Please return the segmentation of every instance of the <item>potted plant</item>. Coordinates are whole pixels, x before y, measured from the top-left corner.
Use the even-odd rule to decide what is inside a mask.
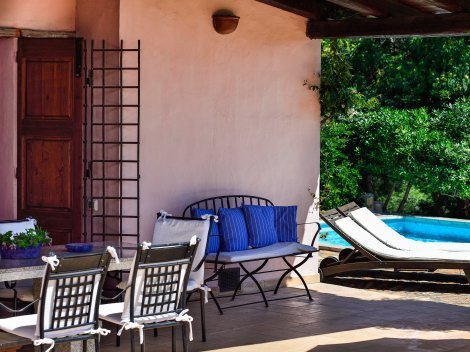
[[[39,257],[41,246],[50,244],[52,240],[48,235],[47,231],[37,226],[34,228],[27,229],[26,232],[14,233],[9,231],[0,235],[0,253],[2,259],[20,259],[35,258]]]

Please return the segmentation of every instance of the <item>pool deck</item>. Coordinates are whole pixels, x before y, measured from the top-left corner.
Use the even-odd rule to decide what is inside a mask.
[[[394,292],[352,288],[322,283],[310,285],[314,301],[310,302],[303,298],[272,302],[270,307],[266,308],[261,304],[228,310],[223,316],[219,315],[211,302],[207,305],[208,329],[208,341],[204,343],[200,341],[197,305],[191,304],[190,309],[195,318],[194,328],[195,339],[190,345],[190,351],[250,352],[261,351],[305,352],[309,351],[326,352],[363,351],[367,352],[428,351],[470,351],[470,299],[468,294],[462,295],[452,304],[410,294],[406,292]],[[158,337],[154,338],[149,330],[146,334],[147,350],[171,351],[169,330],[162,330]],[[103,352],[120,351],[130,351],[127,333],[120,348],[114,347],[114,336],[104,337],[101,344]],[[298,293],[297,288],[283,289],[282,295],[290,295]],[[252,297],[244,297],[240,300],[252,299]],[[182,351],[180,344],[177,350]]]

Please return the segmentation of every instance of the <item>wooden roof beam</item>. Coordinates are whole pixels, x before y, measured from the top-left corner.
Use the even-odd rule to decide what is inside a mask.
[[[470,11],[470,1],[468,0],[426,0],[426,1],[431,3],[438,7],[451,12]]]
[[[312,39],[341,38],[350,38],[367,37],[371,38],[390,37],[425,36],[449,36],[470,35],[470,13],[457,13],[455,14],[425,15],[417,16],[403,16],[379,19],[374,19],[368,18],[337,21],[321,21],[309,20],[307,24],[307,36]]]
[[[364,3],[353,0],[326,0],[329,2],[336,5],[359,13],[364,16],[383,17],[388,15],[382,11],[381,11],[374,6],[369,2]]]
[[[302,0],[256,0],[259,2],[287,11],[306,18],[315,19],[325,19],[325,14],[321,6],[318,5],[315,1],[311,0],[308,1]]]
[[[470,0],[398,0],[402,3],[404,3],[414,7],[424,12],[435,13],[433,14],[442,13],[452,13],[459,12],[470,11]]]
[[[366,15],[377,17],[388,17],[396,15],[410,15],[410,16],[422,14],[420,10],[406,4],[403,4],[395,0],[382,0],[378,1],[360,0],[327,0],[330,2],[342,7],[348,8],[359,12],[364,15],[368,16]]]

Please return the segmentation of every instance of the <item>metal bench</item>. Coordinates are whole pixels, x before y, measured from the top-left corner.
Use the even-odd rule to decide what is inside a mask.
[[[315,240],[320,230],[320,226],[316,223],[308,223],[296,224],[299,225],[316,224],[318,228],[310,245],[306,245],[295,242],[279,242],[269,246],[241,251],[231,252],[221,252],[220,247],[217,253],[213,253],[206,255],[205,261],[214,265],[213,274],[205,280],[206,283],[214,280],[225,270],[227,265],[234,264],[238,264],[244,272],[243,276],[239,281],[232,295],[232,300],[234,300],[243,282],[248,278],[254,282],[262,296],[265,307],[269,306],[268,300],[262,287],[254,275],[260,274],[270,259],[281,258],[287,266],[287,269],[281,269],[283,272],[278,281],[274,290],[276,295],[283,280],[289,273],[293,272],[297,274],[301,281],[304,287],[309,300],[313,300],[310,293],[307,285],[304,279],[297,269],[308,261],[318,249],[314,245]],[[265,198],[247,195],[228,195],[209,198],[188,205],[184,210],[183,217],[191,216],[191,211],[196,208],[213,210],[217,214],[218,208],[235,208],[244,205],[274,206],[273,202]],[[293,256],[301,256],[302,260],[298,263],[293,265],[286,259]],[[249,262],[261,262],[259,266],[252,270],[248,269],[245,264]],[[212,292],[210,293],[219,310],[220,314],[223,314],[222,308]],[[232,307],[242,306],[246,304],[240,304]],[[220,236],[221,244],[224,236]]]

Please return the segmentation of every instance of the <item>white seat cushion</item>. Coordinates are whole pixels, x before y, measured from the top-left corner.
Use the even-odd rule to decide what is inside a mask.
[[[99,315],[100,319],[108,321],[112,323],[120,325],[125,325],[126,321],[121,320],[122,314],[124,307],[124,302],[118,302],[120,303],[115,303],[100,305],[99,310]],[[179,315],[176,313],[169,313],[167,314],[163,314],[146,317],[137,318],[134,322],[142,324],[159,322],[173,320]]]
[[[31,315],[26,315],[0,319],[0,329],[13,334],[33,340],[37,339],[38,337],[36,334],[37,314],[29,314]],[[56,338],[70,336],[79,334],[84,332],[93,328],[93,325],[89,325],[75,328],[71,329],[67,329],[49,332],[45,333],[45,337],[50,338]]]
[[[201,285],[195,280],[191,278],[190,277],[188,281],[187,292],[190,292],[197,289],[201,289]]]
[[[291,255],[295,255],[305,253],[315,252],[318,250],[314,247],[294,242],[280,242],[264,247],[240,251],[226,252],[219,252],[218,262],[223,263],[235,263],[252,260],[258,260]],[[206,257],[206,261],[215,261],[216,253],[211,253]]]
[[[185,219],[177,219],[160,217],[156,220],[154,228],[152,244],[166,244],[170,243],[190,241],[194,235],[199,238],[200,242],[193,260],[193,269],[190,274],[190,278],[196,280],[200,285],[204,285],[204,265],[201,265],[197,271],[193,271],[198,264],[203,260],[205,253],[206,246],[210,225],[210,219],[203,220]]]

